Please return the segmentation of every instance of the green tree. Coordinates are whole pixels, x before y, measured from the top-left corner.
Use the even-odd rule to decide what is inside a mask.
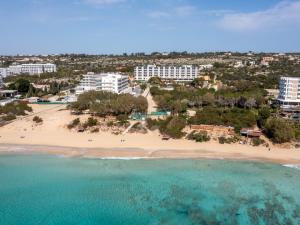
[[[295,138],[295,130],[292,123],[289,121],[282,118],[278,118],[270,117],[267,121],[265,127],[267,136],[274,142],[277,143],[282,143],[289,142],[293,139]]]
[[[19,93],[23,93],[23,94],[28,92],[31,84],[30,85],[30,81],[22,78],[19,79],[15,82],[9,85],[9,86],[10,89],[14,89],[18,91]]]
[[[146,98],[141,96],[135,97],[129,94],[120,94],[120,95],[108,92],[96,91],[91,91],[83,94],[79,96],[77,102],[73,103],[70,107],[71,109],[81,111],[86,110],[90,110],[91,112],[101,116],[112,115],[118,116],[123,114],[128,115],[134,112],[139,112],[143,113],[147,111],[148,105]]]
[[[161,79],[158,77],[151,77],[148,81],[149,84],[154,85],[161,85],[163,83]]]
[[[269,107],[265,106],[266,107],[261,107],[263,108],[259,109],[258,114],[258,125],[261,129],[262,128],[264,127],[267,120],[270,117],[271,113]]]
[[[162,126],[161,125],[160,131],[163,133],[168,135],[173,138],[180,138],[184,136],[184,133],[181,131],[185,128],[186,124],[186,120],[183,118],[177,116],[171,117],[165,121],[167,122]]]
[[[204,79],[202,78],[195,78],[192,82],[191,84],[192,86],[197,88],[202,87],[203,87],[204,81]]]
[[[30,84],[29,89],[27,93],[27,97],[33,97],[34,96],[36,91],[34,87],[32,87],[34,86]]]

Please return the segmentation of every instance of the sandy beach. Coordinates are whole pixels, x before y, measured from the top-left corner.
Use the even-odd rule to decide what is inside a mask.
[[[89,133],[78,133],[67,129],[66,125],[79,116],[71,115],[64,105],[32,105],[34,112],[30,115],[25,117],[19,118],[6,126],[0,127],[0,152],[5,153],[9,152],[42,153],[56,154],[68,156],[110,158],[116,157],[131,158],[137,157],[140,158],[203,158],[255,160],[269,161],[277,163],[281,163],[300,164],[300,150],[272,145],[270,151],[265,147],[254,147],[247,145],[233,144],[229,144],[222,145],[215,141],[211,141],[206,143],[198,143],[186,140],[175,140],[163,141],[158,131],[145,134],[134,134],[114,135],[109,132]],[[32,119],[36,114],[43,119],[43,124],[39,125],[34,124]]]

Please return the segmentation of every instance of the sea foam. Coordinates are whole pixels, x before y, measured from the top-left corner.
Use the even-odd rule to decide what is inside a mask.
[[[106,160],[137,160],[146,159],[150,159],[150,157],[102,157],[99,159]],[[152,157],[151,159],[153,159]]]
[[[286,167],[300,170],[300,164],[285,164],[282,166]]]

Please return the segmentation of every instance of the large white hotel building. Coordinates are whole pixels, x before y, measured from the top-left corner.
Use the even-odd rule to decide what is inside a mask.
[[[97,74],[90,72],[83,76],[83,78],[80,83],[76,88],[75,91],[76,91],[76,95],[79,95],[85,92],[92,91],[106,91],[116,93],[118,94],[123,93],[127,91],[129,86],[129,80],[127,75],[125,75],[114,73],[105,73]]]
[[[192,81],[196,78],[198,77],[200,69],[196,66],[191,65],[175,66],[162,66],[150,65],[147,65],[143,66],[137,66],[134,71],[136,81],[148,81],[150,78],[154,77],[158,77],[162,79],[168,80],[183,81]]]
[[[294,77],[282,77],[280,78],[279,89],[279,95],[278,100],[280,104],[280,105],[289,107],[290,106],[300,106],[300,78]]]
[[[4,77],[12,75],[26,74],[33,75],[38,75],[44,73],[50,73],[58,71],[55,64],[47,63],[45,64],[28,64],[14,65],[10,66],[7,68],[0,68],[0,74],[3,78]]]

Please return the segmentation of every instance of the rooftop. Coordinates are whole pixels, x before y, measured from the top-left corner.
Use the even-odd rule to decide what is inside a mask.
[[[10,94],[17,93],[17,90],[0,90],[0,93],[3,94]]]

